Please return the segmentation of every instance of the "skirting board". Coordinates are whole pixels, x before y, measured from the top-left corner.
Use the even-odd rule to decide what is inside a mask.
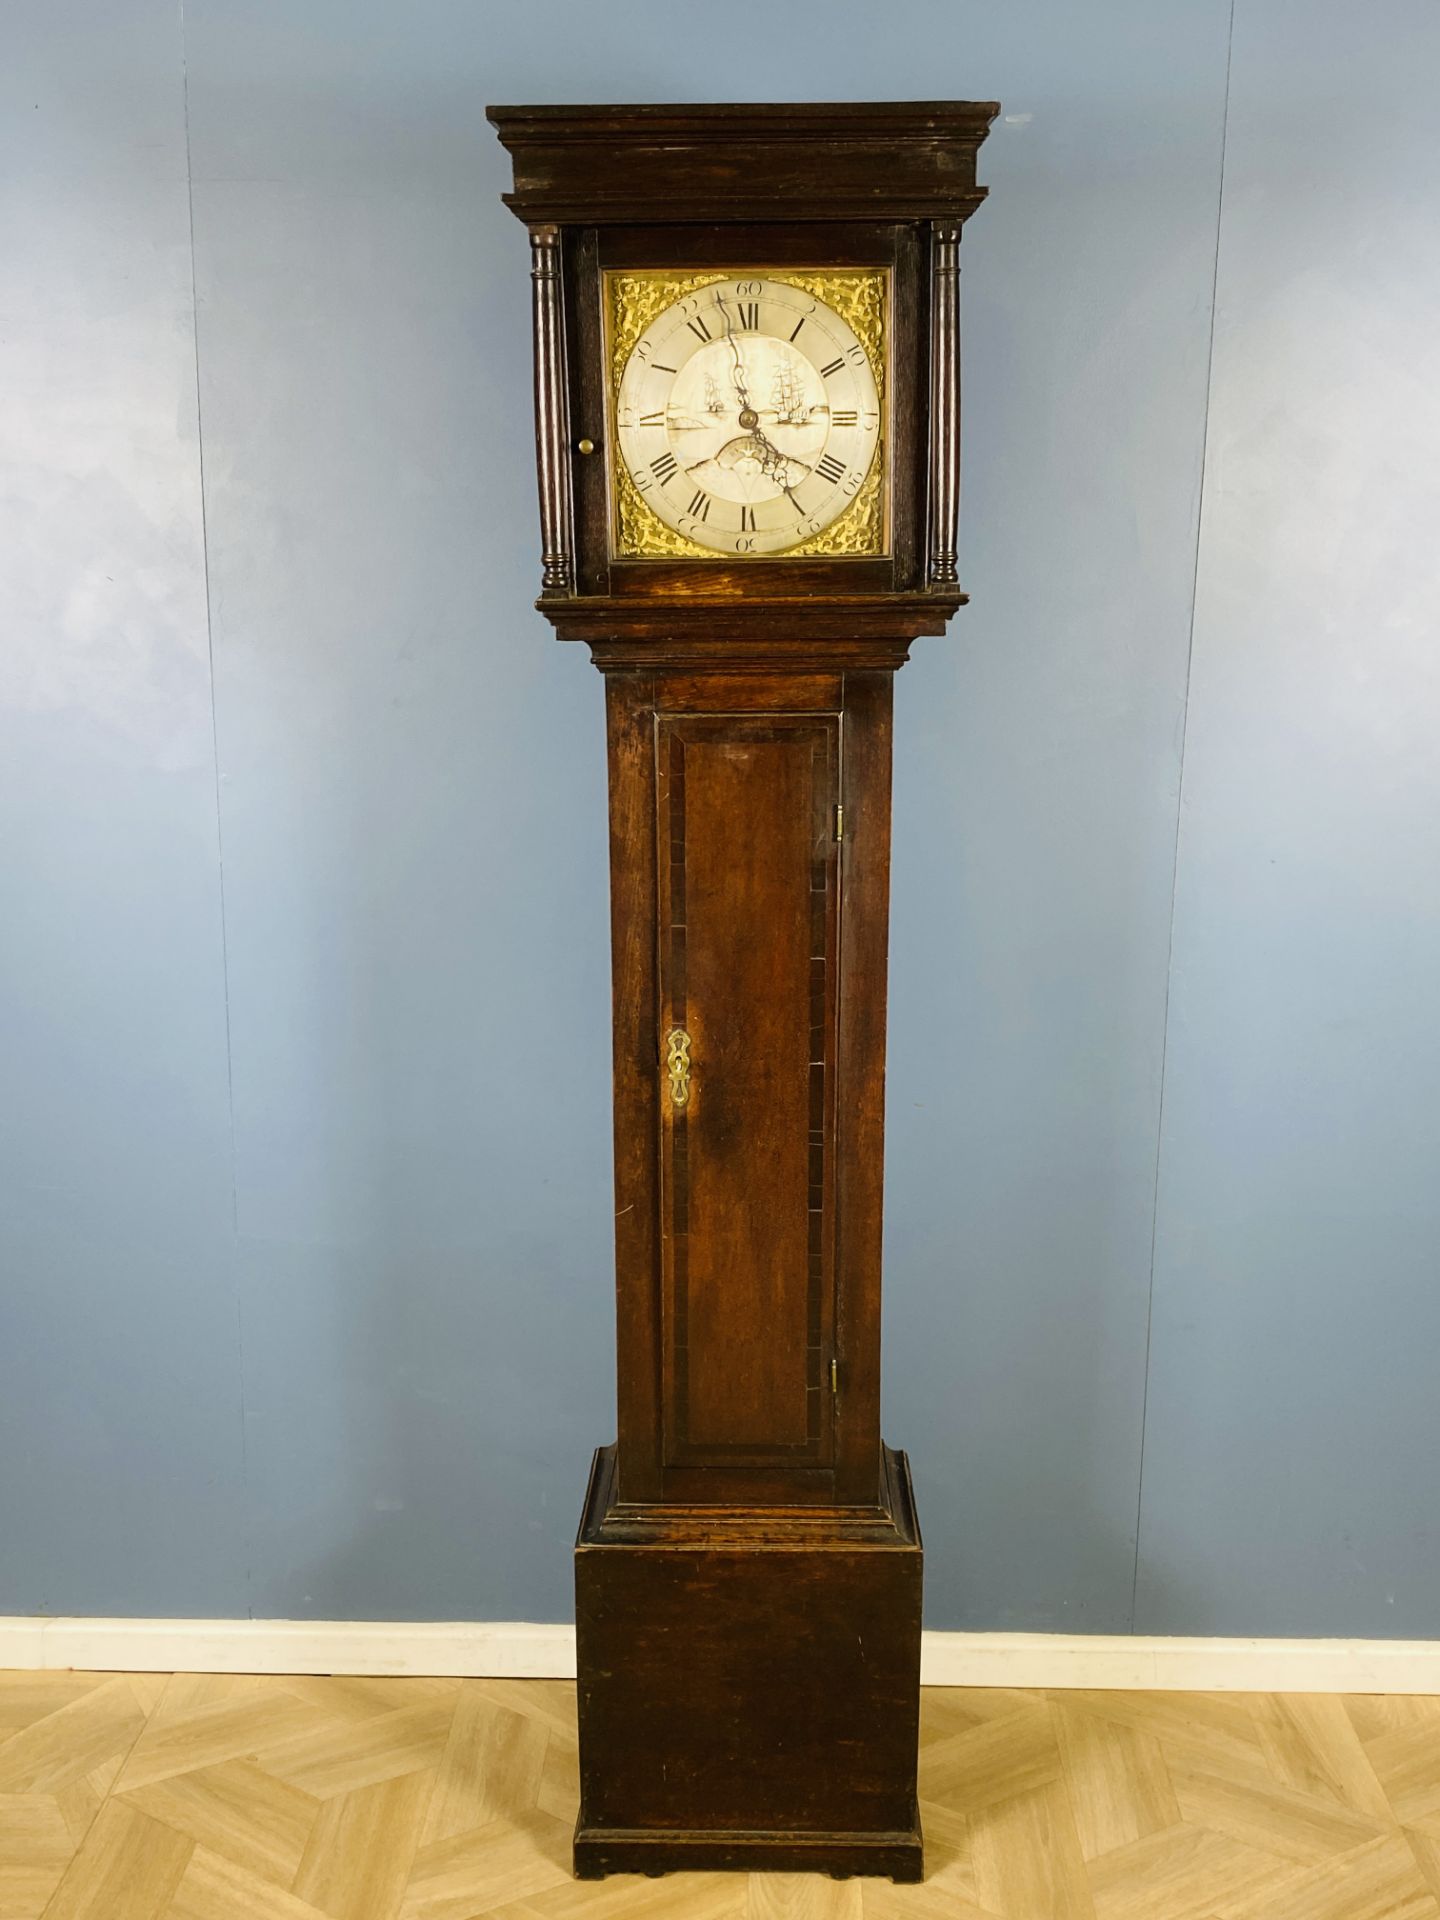
[[[0,1669],[572,1678],[576,1670],[573,1626],[526,1623],[413,1623],[0,1617]],[[945,1632],[926,1632],[922,1648],[922,1684],[937,1686],[1348,1693],[1440,1694],[1440,1641],[1227,1639]]]

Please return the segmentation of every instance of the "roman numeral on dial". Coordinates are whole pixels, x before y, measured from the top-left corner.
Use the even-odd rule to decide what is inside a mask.
[[[820,369],[822,377],[829,378],[841,370],[844,365],[843,356],[839,356]]]
[[[702,489],[696,491],[688,506],[687,511],[689,515],[702,521],[707,520],[712,498]]]
[[[756,522],[754,509],[748,505],[742,504],[739,509],[740,517],[740,526],[739,530],[743,533],[756,531]]]
[[[832,424],[836,426],[854,427],[858,422],[858,412],[854,410],[838,410],[831,413]]]
[[[712,337],[705,323],[703,316],[697,316],[687,321],[687,326],[700,340],[708,342]]]
[[[673,453],[668,450],[651,463],[652,470],[658,480],[663,484],[667,483],[677,470],[677,460]]]
[[[744,330],[755,331],[759,326],[759,301],[740,301],[738,305],[740,327]]]
[[[842,481],[846,471],[845,465],[833,455],[827,453],[821,457],[816,466],[816,472],[832,484]]]

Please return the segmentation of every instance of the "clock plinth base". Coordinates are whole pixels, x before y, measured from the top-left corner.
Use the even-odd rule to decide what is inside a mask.
[[[627,1505],[613,1500],[614,1447],[597,1452],[576,1550],[581,1806],[573,1856],[578,1877],[680,1870],[803,1871],[921,1880],[923,1855],[916,1799],[922,1552],[905,1456],[885,1448],[882,1500],[876,1508],[731,1509]]]
[[[574,1843],[574,1875],[581,1880],[600,1880],[612,1873],[658,1876],[670,1872],[817,1872],[839,1879],[864,1876],[887,1877],[897,1883],[919,1883],[924,1878],[922,1837],[918,1825],[903,1834],[798,1834],[783,1832],[634,1831],[593,1829],[577,1825]]]

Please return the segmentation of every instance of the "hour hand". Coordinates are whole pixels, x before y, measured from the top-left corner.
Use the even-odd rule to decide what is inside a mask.
[[[733,379],[740,405],[740,424],[747,429],[754,429],[758,424],[758,415],[749,396],[742,356],[737,343],[732,339],[731,344],[736,363],[733,372]]]

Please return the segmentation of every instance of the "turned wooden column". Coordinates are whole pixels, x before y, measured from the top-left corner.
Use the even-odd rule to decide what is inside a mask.
[[[959,221],[931,222],[930,515],[928,577],[932,585],[941,586],[958,582],[957,547],[960,476],[959,259],[961,228]]]
[[[545,592],[569,592],[574,583],[569,411],[567,396],[562,243],[559,226],[548,224],[530,228],[532,259],[535,417],[542,557],[542,587]]]

